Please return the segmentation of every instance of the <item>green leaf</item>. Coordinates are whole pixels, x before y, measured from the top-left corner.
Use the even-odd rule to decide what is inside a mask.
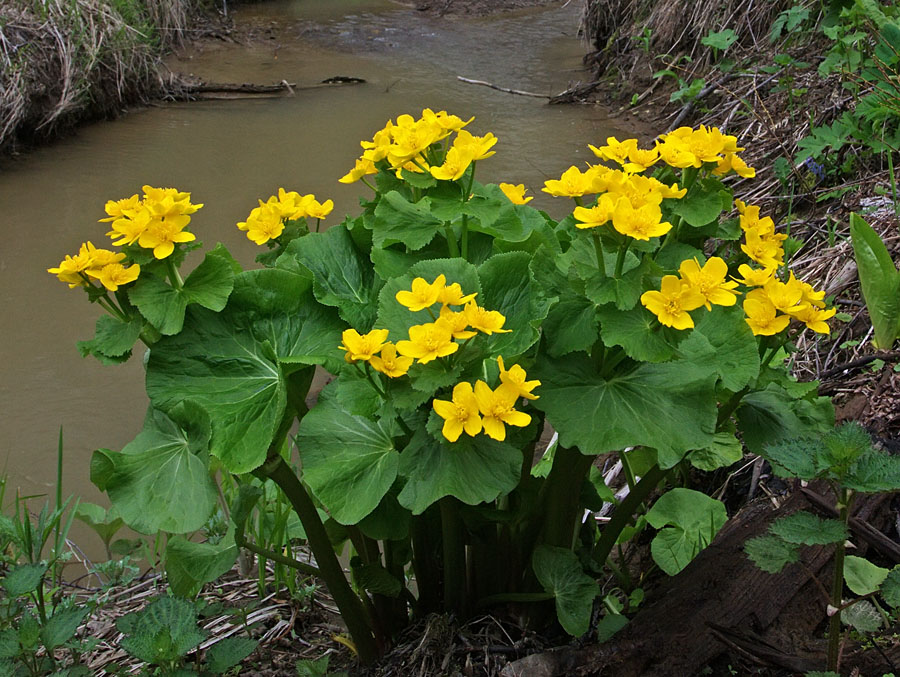
[[[0,629],[0,659],[14,658],[19,654],[20,650],[18,639],[18,633],[12,628]],[[1,668],[0,674],[3,674]]]
[[[784,439],[775,443],[767,445],[759,452],[761,456],[770,462],[776,475],[786,478],[797,478],[810,481],[825,469],[819,458],[822,444],[819,439],[798,437],[791,439]]]
[[[679,346],[679,353],[685,358],[695,362],[707,363],[715,368],[725,388],[735,392],[755,381],[759,373],[760,362],[756,339],[744,319],[744,313],[739,306],[730,307],[714,306],[711,312],[703,313],[692,332]]]
[[[847,529],[841,521],[833,519],[821,519],[807,511],[802,511],[777,519],[771,524],[769,531],[788,543],[803,545],[825,545],[833,543],[843,542],[848,536]]]
[[[886,454],[872,449],[856,460],[842,479],[843,486],[864,493],[873,493],[895,491],[900,487],[900,457]]]
[[[612,613],[608,613],[597,623],[597,642],[603,643],[608,641],[618,632],[628,625],[628,618],[624,615]]]
[[[431,283],[440,275],[444,274],[447,286],[458,282],[464,294],[477,293],[476,302],[481,303],[481,284],[477,270],[473,265],[462,259],[438,259],[422,261],[411,267],[406,275],[389,280],[381,290],[378,300],[378,318],[375,326],[389,330],[389,337],[391,341],[404,340],[408,337],[408,331],[411,326],[434,322],[431,314],[425,309],[416,312],[412,312],[396,300],[396,292],[403,290],[411,290],[413,278],[420,277]],[[439,307],[437,303],[431,311],[436,315],[435,309]]]
[[[326,677],[328,674],[329,653],[315,660],[298,660],[295,665],[298,677]]]
[[[75,517],[86,524],[97,533],[104,543],[109,543],[114,535],[125,523],[112,507],[109,511],[98,505],[84,501],[79,502],[75,512]]]
[[[491,345],[494,353],[500,353],[509,356],[520,355],[539,339],[539,327],[549,311],[550,301],[539,287],[531,281],[530,269],[531,255],[525,252],[508,252],[494,255],[479,267],[478,272],[483,288],[483,295],[476,300],[479,305],[489,310],[498,311],[507,318],[503,328],[513,331],[492,336]]]
[[[214,581],[232,569],[238,555],[238,549],[230,535],[216,545],[190,541],[183,537],[177,536],[169,539],[166,549],[165,569],[168,582],[173,592],[180,597],[191,598],[196,597],[203,585]]]
[[[396,478],[400,455],[394,444],[390,434],[383,424],[347,412],[334,399],[317,404],[301,421],[297,442],[303,466],[304,480],[336,521],[346,525],[355,524],[372,512],[388,491]]]
[[[879,589],[889,574],[889,570],[878,566],[861,557],[847,555],[844,562],[844,579],[849,589],[857,595],[864,596],[874,592]]]
[[[744,549],[750,559],[762,570],[772,574],[779,573],[785,565],[799,561],[799,555],[798,548],[771,534],[766,534],[747,540]]]
[[[841,620],[844,624],[849,625],[861,632],[875,632],[881,628],[883,624],[883,618],[872,603],[866,600],[860,600],[840,612],[841,616]]]
[[[562,299],[550,308],[541,328],[547,340],[547,352],[554,357],[559,357],[572,352],[588,350],[597,340],[599,323],[597,306],[585,297],[573,295]]]
[[[168,415],[154,408],[148,412],[142,432],[119,453],[103,449],[95,451],[91,460],[91,481],[108,494],[119,515],[132,528],[142,533],[155,533],[162,530],[174,533],[183,533],[200,529],[215,508],[217,492],[209,472],[207,451],[210,437],[209,418],[203,410],[189,401],[172,408]]]
[[[338,347],[344,326],[334,311],[317,303],[310,290],[311,282],[298,275],[281,270],[265,269],[239,274],[228,307],[219,314],[196,308],[189,310],[191,321],[180,335],[160,340],[151,351],[147,371],[147,391],[154,405],[165,410],[184,400],[193,400],[209,413],[212,424],[211,453],[219,457],[230,471],[238,474],[252,470],[262,463],[285,411],[288,381],[285,366],[324,364],[334,368],[344,362]]]
[[[412,520],[410,512],[399,504],[396,495],[397,491],[392,491],[384,496],[376,508],[359,523],[360,530],[370,538],[378,540],[403,540],[409,535]]]
[[[207,650],[205,658],[206,668],[214,674],[224,674],[250,655],[258,647],[258,641],[254,639],[245,637],[228,637],[218,641]]]
[[[235,274],[229,262],[216,252],[206,256],[201,264],[188,276],[181,289],[176,289],[160,278],[152,275],[141,276],[128,293],[129,299],[140,311],[142,315],[164,335],[174,335],[181,331],[184,321],[186,307],[191,304],[196,304],[217,312],[224,308],[233,287]]]
[[[62,645],[74,636],[88,612],[88,608],[82,607],[81,608],[59,609],[48,619],[41,629],[41,641],[49,652]]]
[[[197,626],[196,610],[192,602],[180,598],[170,597],[159,597],[142,609],[119,619],[116,626],[127,635],[120,640],[120,647],[132,656],[148,663],[157,665],[179,660],[205,639],[205,635]],[[123,621],[127,630],[123,630],[122,625]]]
[[[887,604],[893,608],[900,607],[900,565],[897,565],[889,572],[881,586],[881,594]]]
[[[619,311],[626,311],[632,309],[637,305],[641,295],[645,288],[644,279],[652,263],[647,259],[641,265],[637,265],[637,258],[629,252],[627,261],[632,265],[626,265],[621,276],[617,278],[600,274],[599,271],[585,278],[585,295],[598,305],[613,303]]]
[[[817,407],[818,400],[809,400],[795,397],[784,386],[777,383],[769,383],[764,390],[749,393],[744,396],[736,412],[738,427],[749,450],[765,456],[764,448],[782,440],[812,434],[818,434],[833,426],[833,419],[823,418],[833,416],[833,411],[830,407],[830,401],[825,401],[828,411]]]
[[[341,225],[329,229],[323,233],[311,233],[292,242],[287,250],[314,275],[314,293],[317,300],[326,305],[337,307],[342,318],[352,327],[364,334],[370,330],[375,320],[378,295],[383,282],[376,279],[372,265],[356,247],[348,230]]]
[[[583,635],[589,628],[594,599],[601,591],[596,581],[584,573],[578,557],[568,549],[543,545],[539,545],[534,551],[532,558],[532,566],[538,580],[547,592],[554,596],[558,620],[565,631],[576,638]]]
[[[32,564],[20,564],[12,567],[3,579],[3,586],[9,595],[13,597],[21,596],[35,591],[42,582],[48,567],[46,563],[36,563]]]
[[[878,235],[861,217],[854,213],[850,217],[851,239],[857,264],[862,291],[874,330],[875,347],[888,350],[900,333],[900,275],[884,243]]]
[[[715,32],[710,31],[707,35],[701,38],[701,44],[717,50],[726,50],[739,38],[733,29],[728,28],[721,31]]]
[[[676,331],[660,326],[654,315],[641,305],[624,312],[610,304],[601,307],[596,311],[600,322],[600,335],[606,347],[621,346],[628,356],[635,360],[645,362],[662,362],[670,360],[676,353],[675,340],[681,337],[671,335]]]
[[[380,249],[396,242],[402,243],[410,250],[417,250],[429,244],[444,222],[432,215],[430,198],[425,197],[416,203],[409,203],[399,192],[391,191],[383,195],[376,208],[373,232],[373,244]]]
[[[722,503],[700,492],[682,488],[674,488],[659,498],[645,516],[650,525],[660,530],[651,543],[651,553],[655,562],[669,575],[674,575],[683,570],[701,550],[710,544],[717,533],[727,520],[727,513]]]
[[[510,492],[518,483],[521,470],[521,452],[511,445],[493,440],[483,435],[471,438],[464,434],[457,442],[437,441],[422,429],[418,429],[400,457],[399,474],[408,479],[398,497],[400,504],[417,515],[444,496],[450,495],[469,505],[492,501]]]
[[[88,341],[78,341],[78,348],[82,356],[93,355],[114,358],[128,357],[143,328],[143,320],[139,317],[133,318],[129,321],[125,322],[109,315],[101,315],[96,322],[95,337]]]
[[[580,352],[558,359],[544,359],[534,365],[534,376],[542,382],[540,398],[533,403],[547,414],[547,420],[559,432],[561,445],[578,448],[585,454],[596,454],[641,445],[658,449],[660,467],[672,467],[689,450],[707,447],[712,442],[716,419],[716,406],[714,388],[715,375],[701,366],[679,361],[660,364],[641,364],[629,372],[604,377],[598,373],[589,357]]]
[[[723,467],[727,467],[741,460],[743,456],[743,447],[740,441],[736,438],[733,429],[715,433],[712,444],[706,448],[693,451],[688,457],[690,462],[694,467],[704,471],[712,471]]]
[[[22,616],[17,625],[19,643],[24,653],[33,653],[38,647],[40,640],[40,623],[32,611],[28,610]]]
[[[718,182],[708,185],[702,181],[697,181],[689,190],[685,197],[677,201],[673,209],[674,213],[682,217],[686,223],[694,227],[703,227],[717,219],[722,210],[722,198],[718,191],[711,187]]]
[[[392,597],[398,597],[402,590],[402,583],[385,569],[380,562],[365,563],[358,557],[354,557],[351,561],[351,566],[357,585],[370,593]]]

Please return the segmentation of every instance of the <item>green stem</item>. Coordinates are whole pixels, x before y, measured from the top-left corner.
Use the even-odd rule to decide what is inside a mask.
[[[468,260],[468,215],[464,212],[462,216],[461,237],[461,255],[463,259]],[[473,162],[468,184],[462,196],[463,205],[469,200],[474,182],[476,163]]]
[[[445,234],[448,244],[448,252],[450,258],[459,258],[460,253],[457,241],[455,235],[451,226],[448,223],[445,227]]]
[[[377,189],[366,180],[365,177],[360,177],[360,180],[369,188],[374,192],[378,193]]]
[[[843,576],[845,557],[845,543],[842,539],[837,545],[834,553],[833,576],[831,595],[831,605],[834,609],[839,610],[842,605],[843,583]],[[829,619],[827,658],[827,671],[838,672],[838,664],[841,634],[841,612],[836,610]],[[846,528],[849,521],[849,513],[853,495],[849,489],[841,489],[840,493],[839,512],[839,518]]]
[[[603,276],[606,276],[606,271],[605,264],[600,237],[595,228],[591,231],[598,267],[598,269]]]
[[[465,542],[462,522],[459,516],[456,499],[451,496],[445,496],[439,503],[441,518],[443,546],[444,586],[444,601],[445,609],[456,614],[460,618],[464,618],[466,611],[466,563]]]
[[[277,454],[268,460],[262,469],[265,475],[276,483],[286,495],[305,528],[308,543],[318,565],[320,578],[324,581],[338,608],[352,638],[362,664],[371,664],[378,656],[372,625],[373,621],[367,612],[362,601],[352,590],[336,557],[327,533],[311,498],[294,472],[281,456]]]
[[[438,557],[437,530],[438,518],[437,506],[433,506],[420,516],[412,521],[411,534],[413,553],[412,564],[418,591],[418,599],[416,605],[416,613],[420,617],[439,610],[440,575],[437,565]]]
[[[571,549],[573,544],[581,512],[579,497],[582,484],[596,456],[582,454],[578,448],[569,449],[560,445],[556,450],[551,470],[546,479],[539,498],[543,514],[543,527],[541,531],[540,542],[544,544]]]
[[[165,259],[167,269],[168,277],[172,285],[175,289],[180,290],[183,288],[183,281],[177,268],[174,263],[173,258],[170,256]]]
[[[623,451],[619,453],[619,455],[625,475],[627,484],[630,492],[634,490],[636,483],[636,478],[632,467],[630,461],[627,456],[627,452]]]
[[[734,393],[718,410],[716,429],[726,421],[729,420],[732,414],[739,405],[743,397],[750,391],[750,387],[748,386]]]
[[[235,542],[238,547],[242,548],[273,561],[284,565],[311,576],[321,577],[321,574],[318,568],[279,553],[259,546],[249,542],[241,536],[236,535]]]
[[[628,239],[619,247],[615,268],[614,277],[617,279],[621,278],[622,270],[627,252],[632,241],[631,239]]]
[[[597,563],[601,564],[605,563],[623,529],[631,522],[632,517],[639,507],[671,470],[662,470],[658,465],[654,465],[641,479],[614,511],[610,521],[606,524],[594,549],[593,557]]]
[[[110,314],[124,322],[128,323],[129,319],[128,316],[122,311],[106,296],[102,296],[97,298],[98,303]]]

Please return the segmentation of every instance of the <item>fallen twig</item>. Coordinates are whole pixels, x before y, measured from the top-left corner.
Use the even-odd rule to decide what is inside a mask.
[[[543,95],[525,91],[502,87],[485,81],[470,79],[461,76],[457,76],[458,80],[471,84],[481,85],[500,91],[513,94],[538,98],[550,99],[550,95]]]

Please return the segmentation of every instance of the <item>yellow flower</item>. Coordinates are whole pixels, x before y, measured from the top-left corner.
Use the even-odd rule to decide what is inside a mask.
[[[564,172],[559,180],[546,180],[542,191],[554,196],[571,197],[579,197],[593,191],[593,185],[596,177],[594,172],[582,173],[580,169],[576,166],[572,166]]]
[[[659,206],[665,196],[663,191],[670,192],[664,184],[655,179],[638,175],[630,175],[622,174],[620,178],[610,183],[609,192],[614,199],[620,196],[625,197],[635,210],[649,204]]]
[[[398,302],[413,312],[428,308],[432,305],[437,302],[440,294],[445,285],[446,278],[442,273],[430,284],[420,277],[415,278],[412,283],[411,291],[402,290],[396,293],[395,297]]]
[[[115,201],[111,200],[106,203],[105,208],[108,217],[99,220],[99,222],[111,222],[123,217],[128,218],[133,218],[136,213],[141,209],[141,201],[136,193],[130,197]]]
[[[786,283],[783,282],[774,277],[767,281],[762,288],[758,288],[749,293],[748,296],[760,297],[763,293],[777,310],[787,313],[799,309],[798,307],[801,303],[803,293],[803,289],[799,281],[791,275],[791,279]]]
[[[475,336],[478,332],[470,330],[467,315],[463,312],[454,312],[447,306],[443,306],[436,322],[449,329],[454,339],[467,339]]]
[[[140,266],[136,264],[132,265],[126,269],[121,263],[109,263],[98,269],[92,269],[87,272],[90,276],[97,279],[104,287],[110,291],[117,291],[119,287],[134,281],[138,278],[140,271]]]
[[[455,306],[464,305],[476,297],[477,293],[467,295],[463,295],[461,287],[457,282],[443,287],[439,292],[438,297],[439,302],[446,306]]]
[[[710,257],[701,269],[697,259],[684,260],[679,267],[679,272],[683,280],[687,282],[704,297],[707,310],[711,310],[711,304],[726,306],[733,306],[736,302],[736,294],[733,290],[738,286],[736,282],[726,280],[728,269],[724,260],[718,257]]]
[[[540,380],[526,381],[527,376],[525,370],[517,364],[513,365],[509,370],[506,370],[504,364],[502,356],[498,356],[499,374],[502,385],[516,392],[516,397],[522,397],[531,400],[540,398],[530,392],[535,388],[541,385]]]
[[[500,183],[499,187],[506,197],[514,204],[523,205],[521,204],[526,204],[533,199],[533,196],[525,197],[525,193],[527,190],[523,184],[514,185],[507,183]]]
[[[505,385],[499,386],[496,390],[492,390],[484,381],[478,380],[475,385],[474,394],[479,410],[483,416],[482,423],[485,433],[492,438],[499,441],[504,441],[506,434],[504,424],[520,427],[527,426],[531,421],[531,416],[525,413],[514,409],[518,396],[514,390]]]
[[[798,281],[802,289],[802,302],[818,308],[824,308],[825,304],[824,300],[825,294],[824,290],[817,291],[809,283],[802,281]],[[790,276],[793,278],[793,271]]]
[[[441,166],[437,167],[434,166],[430,167],[430,172],[433,177],[440,180],[454,181],[462,177],[465,172],[474,160],[475,147],[471,145],[467,146],[459,146],[455,145],[450,148],[445,157],[444,162]]]
[[[342,332],[342,344],[339,349],[346,351],[345,358],[346,362],[353,362],[359,360],[367,361],[382,350],[387,339],[388,329],[375,329],[362,336],[356,330],[351,328]]]
[[[71,289],[78,286],[87,286],[89,283],[86,278],[87,270],[92,266],[93,260],[91,252],[93,245],[89,242],[81,244],[79,253],[74,256],[66,255],[64,260],[60,262],[59,267],[47,269],[49,273],[56,275],[60,281],[67,283]]]
[[[193,241],[197,237],[189,232],[182,230],[183,226],[179,226],[178,222],[167,219],[152,221],[150,225],[140,236],[138,243],[142,248],[153,250],[154,257],[158,259],[164,259],[173,253],[175,244]]]
[[[272,239],[279,237],[284,230],[284,222],[280,211],[276,205],[260,202],[260,206],[252,211],[247,221],[238,223],[237,227],[241,230],[246,232],[249,239],[258,245],[262,245]]]
[[[754,269],[747,264],[741,264],[737,270],[744,278],[734,278],[739,282],[749,287],[757,287],[765,285],[774,275],[776,271],[776,267],[769,267],[761,269]]]
[[[642,304],[656,316],[661,324],[680,330],[694,327],[694,323],[688,312],[705,304],[705,298],[696,290],[674,275],[667,275],[662,278],[660,291],[651,290],[643,293],[640,299]]]
[[[790,315],[795,319],[804,323],[806,327],[817,333],[830,334],[830,329],[826,321],[836,314],[836,307],[826,310],[807,304],[802,304],[797,311],[790,312]]]
[[[611,194],[605,193],[600,196],[596,205],[588,208],[580,207],[576,207],[573,212],[573,217],[580,223],[576,223],[576,227],[580,229],[585,229],[597,227],[604,225],[611,220],[615,209],[617,200]]]
[[[354,168],[337,181],[347,184],[353,183],[360,180],[364,176],[377,173],[377,169],[372,160],[363,157],[356,159]]]
[[[394,344],[390,342],[386,342],[382,347],[379,355],[374,355],[370,358],[369,362],[375,370],[384,374],[391,378],[396,378],[405,375],[408,371],[413,361],[411,357],[398,356]]]
[[[448,356],[458,350],[459,344],[453,342],[450,329],[444,323],[429,323],[415,326],[409,328],[409,340],[399,341],[396,346],[398,352],[407,357],[416,358],[419,363],[424,364],[440,357]]]
[[[775,307],[767,297],[763,296],[752,297],[748,294],[742,305],[746,316],[745,321],[750,327],[754,335],[770,336],[779,333],[788,326],[791,318],[787,315],[778,315]]]
[[[744,178],[751,178],[755,177],[756,173],[754,168],[748,166],[745,161],[740,158],[734,153],[729,153],[719,160],[717,167],[711,172],[715,175],[722,176],[732,171]]]
[[[113,244],[117,246],[126,245],[131,245],[138,241],[140,237],[150,224],[152,217],[148,209],[141,208],[131,216],[124,216],[113,221],[111,225],[112,230],[106,233],[109,237],[113,239]]]
[[[462,381],[453,388],[452,401],[435,399],[432,404],[434,411],[445,420],[441,433],[448,441],[453,442],[457,441],[464,429],[469,436],[476,436],[482,429],[482,421],[479,415],[478,405],[471,384]]]
[[[652,237],[661,236],[671,230],[672,226],[670,222],[661,222],[662,214],[659,205],[647,204],[636,210],[627,199],[620,199],[617,203],[614,211],[612,221],[614,229],[620,233],[638,240],[648,240]]]
[[[465,130],[462,129],[457,132],[457,136],[454,142],[453,147],[470,150],[474,161],[485,159],[495,154],[495,151],[490,150],[499,140],[490,132],[483,136],[475,136]]]
[[[636,147],[629,150],[627,157],[628,162],[623,165],[623,170],[630,173],[636,173],[643,172],[654,164],[660,159],[659,150],[655,147],[652,149],[640,149]]]
[[[470,301],[466,305],[463,311],[467,319],[469,326],[488,335],[495,333],[507,333],[513,331],[511,330],[502,328],[506,318],[498,311],[490,311],[477,305],[474,301]]]
[[[455,131],[464,127],[474,119],[474,116],[468,120],[464,121],[456,115],[449,114],[443,110],[436,113],[428,108],[423,109],[421,118],[429,122],[437,124],[444,129],[451,131]]]
[[[306,215],[311,218],[322,219],[328,216],[333,209],[334,205],[333,201],[329,199],[322,203],[317,202],[310,194],[308,197],[313,198],[306,205]]]
[[[629,155],[637,150],[637,139],[633,138],[620,142],[614,137],[607,137],[607,146],[597,147],[589,145],[590,150],[598,157],[623,165],[628,161]]]
[[[779,266],[782,260],[784,253],[777,241],[763,238],[754,231],[748,231],[745,235],[745,244],[741,244],[741,249],[746,253],[749,258],[767,268],[775,268]]]

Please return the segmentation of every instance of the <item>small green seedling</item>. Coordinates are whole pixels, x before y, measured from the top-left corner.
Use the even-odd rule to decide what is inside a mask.
[[[851,505],[857,493],[877,493],[897,490],[900,486],[900,458],[875,450],[867,432],[858,423],[845,423],[820,439],[804,438],[782,442],[766,447],[762,454],[778,476],[806,480],[822,479],[830,483],[836,498],[835,508],[839,515],[839,519],[822,519],[804,510],[774,521],[766,534],[750,539],[744,549],[757,566],[770,573],[778,573],[789,563],[798,562],[800,545],[834,545],[834,575],[827,607],[829,618],[827,670],[837,672],[842,622],[861,632],[872,632],[882,627],[887,615],[876,596],[892,608],[900,607],[900,566],[890,570],[875,565],[864,558],[845,554]],[[844,585],[857,597],[844,602]]]

